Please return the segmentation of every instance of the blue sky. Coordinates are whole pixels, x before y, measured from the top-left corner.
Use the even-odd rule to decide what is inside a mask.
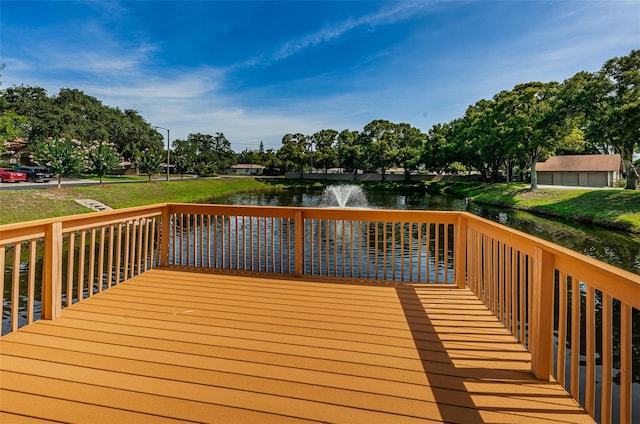
[[[113,107],[137,110],[150,124],[170,128],[172,138],[186,138],[189,133],[224,133],[236,151],[256,147],[262,140],[266,148],[279,148],[283,134],[298,132],[310,134],[325,128],[359,130],[375,118],[409,123],[425,131],[437,123],[447,122],[462,115],[467,106],[524,81],[562,81],[581,70],[596,72],[607,60],[640,48],[640,1],[320,1],[14,1],[0,0],[0,62],[6,65],[1,78],[3,88],[20,84],[44,87],[51,96],[63,88],[77,88]]]

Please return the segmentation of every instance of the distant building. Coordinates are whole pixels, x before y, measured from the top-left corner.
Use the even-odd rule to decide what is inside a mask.
[[[237,164],[221,170],[221,174],[232,175],[249,175],[254,176],[263,174],[265,167],[261,165],[255,164]]]
[[[108,173],[111,175],[136,175],[137,173],[136,167],[135,167],[134,163],[127,161],[121,161],[118,168],[113,169]]]
[[[538,180],[538,184],[547,185],[558,185],[592,187],[611,187],[620,177],[621,157],[618,153],[611,155],[577,155],[555,156],[550,158],[544,162],[537,162],[536,169]]]

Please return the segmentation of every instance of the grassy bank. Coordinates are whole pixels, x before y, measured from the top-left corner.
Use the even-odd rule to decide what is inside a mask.
[[[90,186],[19,190],[0,190],[0,224],[25,221],[43,218],[91,212],[91,210],[76,203],[74,199],[92,199],[115,208],[120,208],[166,202],[192,202],[236,192],[268,188],[274,188],[274,184],[287,186],[304,185],[308,188],[318,188],[323,185],[316,182],[287,181],[280,179],[274,182],[263,182],[248,178],[226,178],[222,179],[196,179],[114,184],[107,184],[103,186]],[[609,228],[613,228],[640,234],[640,191],[616,190],[575,190],[539,189],[533,192],[528,190],[528,185],[518,184],[492,184],[453,182],[433,182],[424,184],[377,183],[367,184],[367,189],[401,191],[429,191],[470,198],[474,202],[528,211],[575,221],[593,223]]]
[[[101,186],[87,186],[39,189],[13,190],[0,190],[0,224],[12,223],[44,218],[91,212],[93,211],[76,203],[74,199],[90,199],[98,201],[115,209],[150,204],[168,202],[196,202],[201,200],[234,192],[262,189],[270,186],[262,182],[248,178],[227,178],[223,179],[197,179],[114,184],[108,184]]]
[[[574,190],[541,188],[531,192],[528,184],[494,184],[488,185],[477,183],[439,183],[428,187],[429,190],[442,192],[468,198],[475,202],[527,211],[579,222],[593,223],[610,228],[636,233],[640,233],[640,191],[620,190],[596,190],[580,189]]]

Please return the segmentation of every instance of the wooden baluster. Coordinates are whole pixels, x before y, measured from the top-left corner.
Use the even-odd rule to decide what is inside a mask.
[[[114,229],[115,227],[112,223],[109,227],[109,243],[108,247],[107,268],[107,289],[113,285],[113,276],[114,254],[114,242],[115,238]]]
[[[84,269],[85,265],[86,243],[86,231],[81,229],[80,233],[79,254],[78,275],[77,288],[78,297],[78,301],[84,300]]]
[[[130,243],[130,223],[125,221],[124,226],[124,233],[125,231],[124,240],[124,244],[123,248],[124,252],[123,267],[123,282],[128,280],[129,272],[129,261],[130,247],[129,249]]]
[[[443,263],[444,267],[444,276],[443,283],[450,283],[449,276],[449,230],[450,224],[444,224],[444,247],[443,251],[444,257]]]
[[[18,328],[18,319],[20,292],[20,273],[21,241],[14,242],[14,251],[12,275],[11,304],[10,308],[11,324],[11,331],[16,331]]]
[[[502,317],[501,320],[507,328],[510,328],[510,323],[515,325],[516,317],[516,303],[514,302],[514,298],[517,294],[517,290],[513,283],[516,279],[513,267],[514,263],[511,255],[513,255],[513,249],[505,246],[505,250],[509,252],[506,256],[504,261],[505,269],[505,274],[508,280],[505,284],[505,299],[506,307],[502,309],[501,313]],[[514,336],[518,334],[511,325],[511,332]]]
[[[511,297],[510,304],[511,312],[510,316],[511,322],[511,332],[516,338],[518,334],[517,327],[517,303],[518,305],[517,296],[518,266],[518,257],[520,253],[514,249],[512,259],[512,275],[510,287],[511,293]]]
[[[123,224],[118,222],[117,227],[117,231],[116,252],[115,276],[115,280],[114,284],[119,284],[120,282],[122,258],[122,230]]]
[[[249,230],[250,234],[249,241],[249,258],[250,270],[254,270],[254,261],[253,257],[254,247],[254,238],[253,223],[254,219],[253,217],[249,217]]]
[[[570,389],[571,394],[577,401],[579,398],[579,370],[580,348],[580,298],[579,281],[572,277],[571,284],[571,344]]]
[[[212,247],[211,242],[212,238],[211,221],[211,215],[207,215],[207,267],[212,267],[211,258]],[[214,243],[214,247],[215,249],[215,245]]]
[[[498,254],[499,244],[497,240],[492,237],[491,240],[491,271],[492,269],[491,278],[492,282],[491,287],[491,304],[493,311],[493,316],[498,316],[498,308],[504,308],[504,303],[500,301],[500,297],[503,290],[500,287],[500,282],[498,276]]]
[[[434,250],[435,266],[435,284],[440,282],[439,270],[440,262],[440,224],[436,223],[434,227],[435,246]]]
[[[239,216],[235,214],[234,218],[235,232],[234,237],[235,235],[235,269],[241,269],[240,264],[240,243],[241,237],[240,239],[239,222]]]
[[[155,243],[156,223],[156,218],[154,217],[146,220],[148,226],[147,231],[147,235],[145,239],[145,254],[144,269],[145,273],[149,268],[155,268],[154,263],[154,254],[155,250],[154,247]]]
[[[346,277],[346,273],[345,269],[346,263],[346,252],[345,254],[346,248],[346,226],[345,220],[341,220],[341,245],[342,273],[341,277]]]
[[[587,285],[586,300],[586,373],[585,396],[585,410],[592,416],[594,415],[595,405],[595,292],[593,287]]]
[[[27,324],[33,323],[34,319],[35,288],[36,267],[37,261],[37,240],[33,239],[30,242],[30,251],[29,262],[28,279],[27,302]]]
[[[519,309],[519,342],[524,345],[525,343],[525,333],[526,325],[525,327],[526,315],[526,256],[523,252],[520,255],[520,264],[518,285]]]
[[[622,301],[620,303],[621,310],[620,327],[620,423],[632,423],[632,390],[632,381],[631,377],[633,372],[632,365],[632,309],[630,305]]]
[[[89,265],[88,284],[88,297],[92,297],[94,289],[95,267],[96,265],[95,260],[96,238],[96,229],[92,227],[91,232],[89,251],[89,262],[88,267]]]
[[[1,327],[1,323],[3,319],[4,315],[3,306],[4,308],[4,290],[5,268],[5,262],[6,248],[4,244],[0,244],[0,329]],[[1,331],[0,334],[1,336]]]
[[[601,379],[602,379],[600,424],[610,424],[612,419],[612,363],[613,350],[612,317],[612,297],[603,293],[602,300],[602,318],[601,322],[602,328],[602,356],[601,360],[602,372]]]
[[[338,253],[338,249],[337,242],[338,244],[337,230],[337,226],[338,224],[336,220],[332,220],[331,222],[333,225],[333,242],[332,246],[333,252],[333,276],[337,276],[337,271]]]
[[[294,247],[294,274],[297,276],[302,276],[304,272],[304,220],[303,215],[301,210],[296,210],[295,213],[294,230],[295,234]]]
[[[66,306],[70,306],[73,302],[73,288],[75,269],[74,265],[75,259],[75,232],[69,232],[68,244],[67,277],[67,292]]]
[[[559,272],[559,281],[558,314],[559,318],[558,327],[558,343],[557,356],[556,379],[563,387],[566,387],[565,383],[566,377],[566,348],[567,326],[567,287],[566,274],[563,272]]]
[[[142,273],[143,247],[144,232],[145,224],[146,219],[138,219],[137,222],[138,231],[137,242],[136,266],[138,276]]]
[[[417,282],[422,282],[422,257],[422,233],[423,223],[417,222],[417,256],[416,260],[417,266]],[[455,271],[459,270],[457,267],[459,263],[459,253],[456,248],[454,255],[454,261]],[[456,279],[456,284],[460,287],[457,279],[459,275],[456,271],[454,275]],[[456,244],[458,241],[458,234],[456,234]]]
[[[97,271],[98,292],[101,292],[103,289],[104,260],[105,240],[105,227],[101,225],[100,234],[99,250],[98,261],[98,273]]]
[[[200,247],[199,252],[199,265],[200,267],[204,267],[204,253],[205,245],[204,238],[205,218],[202,214],[198,216],[200,216],[199,225],[200,232],[199,243]]]

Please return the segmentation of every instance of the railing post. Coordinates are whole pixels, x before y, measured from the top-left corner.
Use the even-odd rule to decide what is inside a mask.
[[[535,251],[535,260],[532,285],[532,297],[530,321],[530,336],[529,349],[531,353],[531,370],[535,377],[540,380],[549,381],[552,371],[552,343],[553,321],[553,297],[555,273],[554,255],[536,246]]]
[[[303,215],[301,210],[296,210],[295,214],[294,223],[294,230],[295,234],[294,241],[294,274],[298,277],[303,275],[304,253],[304,222]]]
[[[466,288],[467,266],[467,217],[462,214],[459,214],[456,228],[455,239],[454,268],[455,266],[454,274],[456,283],[458,288]]]
[[[168,266],[169,258],[169,247],[171,234],[170,231],[171,219],[169,211],[169,205],[164,205],[162,211],[162,215],[160,249],[160,265],[164,267]]]
[[[62,257],[63,247],[62,222],[55,222],[47,225],[45,232],[45,238],[43,272],[42,316],[43,319],[52,320],[60,316],[62,307],[61,302],[62,278]]]

